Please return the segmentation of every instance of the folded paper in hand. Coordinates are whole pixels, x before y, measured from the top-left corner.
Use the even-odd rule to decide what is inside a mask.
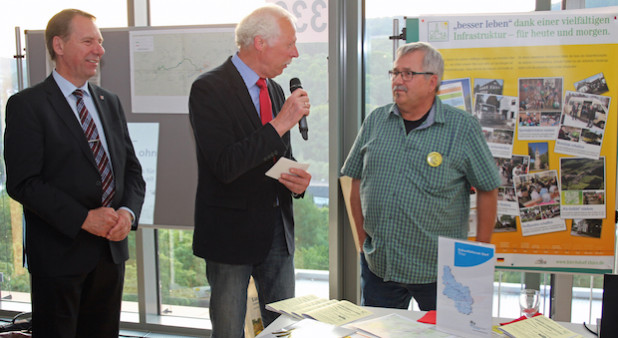
[[[284,157],[281,157],[274,165],[274,166],[269,169],[265,174],[270,177],[278,180],[282,173],[290,173],[289,170],[291,168],[297,168],[307,170],[309,166],[309,163],[299,163]]]

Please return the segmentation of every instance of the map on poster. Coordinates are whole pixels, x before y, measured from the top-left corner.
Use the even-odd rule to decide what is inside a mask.
[[[129,32],[132,112],[137,113],[188,113],[188,97],[192,83],[199,75],[221,64],[236,51],[234,29],[231,27],[158,30],[138,30]]]

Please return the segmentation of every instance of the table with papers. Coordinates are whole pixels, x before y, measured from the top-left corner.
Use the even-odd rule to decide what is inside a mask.
[[[397,321],[401,317],[415,321],[415,322],[427,313],[423,311],[414,311],[373,307],[362,307],[372,312],[372,315],[357,320],[351,323],[362,322],[368,322],[374,319],[380,319],[385,322],[390,321]],[[256,338],[269,338],[278,337],[274,332],[279,332],[286,327],[299,322],[300,320],[284,314],[263,330]],[[596,337],[596,335],[591,333],[581,324],[561,322],[556,322],[563,327],[585,338],[592,337]],[[453,337],[446,334],[442,335],[439,331],[432,330],[419,333],[410,332],[404,336],[400,333],[395,333],[384,335],[384,337],[411,337],[415,336],[424,337],[428,337],[430,333],[435,333],[434,337]],[[499,325],[499,323],[509,322],[512,319],[502,318],[493,318],[493,325]],[[358,334],[354,334],[350,336],[355,338],[362,337],[366,338],[370,336]],[[493,337],[508,337],[494,332]],[[594,331],[596,330],[596,325],[588,325],[589,328]],[[424,324],[423,327],[431,327],[433,330],[433,325]],[[396,315],[398,316],[388,317],[390,315]],[[348,325],[341,325],[344,327],[348,327]],[[327,337],[322,334],[321,337]]]
[[[528,319],[524,317],[514,320],[499,318],[492,318],[493,281],[495,268],[495,245],[441,237],[438,238],[437,311],[424,312],[374,307],[362,307],[344,300],[321,299],[314,295],[310,295],[283,300],[266,305],[267,309],[283,314],[256,337],[263,338],[274,338],[287,337],[300,338],[309,337],[332,338],[345,337],[390,338],[426,337],[437,338],[457,337],[478,338],[502,337],[531,338],[545,337],[562,338],[596,337],[583,324],[561,323],[541,315]],[[596,326],[590,325],[591,330],[596,331]],[[312,319],[321,322],[318,326]]]

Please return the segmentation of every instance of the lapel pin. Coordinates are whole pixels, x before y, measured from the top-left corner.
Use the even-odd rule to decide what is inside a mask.
[[[435,167],[439,166],[442,162],[442,157],[440,153],[436,152],[430,152],[427,157],[427,161],[430,166]]]
[[[102,95],[98,96],[100,97],[100,100],[104,100],[104,96]]]

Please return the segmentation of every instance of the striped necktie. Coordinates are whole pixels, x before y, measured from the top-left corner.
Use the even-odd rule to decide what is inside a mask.
[[[105,207],[110,207],[115,193],[115,184],[111,164],[100,140],[96,125],[85,105],[83,98],[83,94],[82,90],[78,89],[73,92],[77,99],[77,109],[79,116],[81,125],[89,145],[93,153],[102,181],[102,205]]]

